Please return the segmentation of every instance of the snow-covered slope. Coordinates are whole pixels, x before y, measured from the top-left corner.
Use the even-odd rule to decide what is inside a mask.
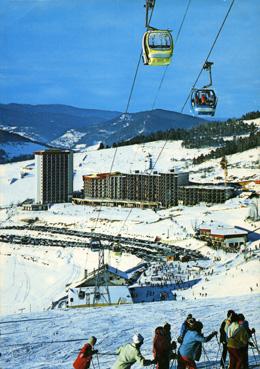
[[[98,264],[98,254],[88,249],[78,248],[76,250],[71,248],[49,247],[29,247],[17,245],[12,245],[0,243],[0,254],[1,282],[0,291],[1,297],[0,315],[11,313],[19,313],[19,311],[40,311],[49,307],[52,301],[56,301],[57,299],[65,294],[65,285],[77,281],[84,277],[84,270],[91,272]],[[136,257],[125,253],[120,259],[105,251],[105,260],[111,265],[122,270],[125,270],[138,264],[141,261]],[[63,237],[68,240],[68,235]],[[63,238],[59,235],[59,239]]]
[[[99,351],[99,365],[96,357],[93,358],[93,367],[103,369],[110,369],[116,360],[115,351],[117,347],[131,341],[131,337],[138,331],[144,336],[145,340],[141,350],[145,357],[152,358],[152,343],[155,327],[163,325],[167,320],[171,325],[172,339],[177,339],[180,327],[187,314],[190,313],[204,324],[203,332],[207,335],[214,330],[218,330],[229,309],[233,309],[239,313],[243,313],[248,320],[251,327],[256,329],[257,339],[260,340],[259,301],[258,295],[253,299],[249,296],[210,299],[206,301],[184,301],[131,305],[103,308],[75,309],[63,311],[50,311],[41,313],[13,315],[0,319],[3,351],[0,359],[1,365],[4,369],[70,369],[80,349],[91,335],[95,335],[98,339],[96,347]],[[215,338],[203,346],[205,350],[200,362],[220,360],[220,355],[218,342]],[[260,359],[256,350],[249,349],[249,357],[252,364]],[[136,364],[133,368],[140,368]],[[212,362],[211,369],[215,368]]]
[[[207,182],[222,181],[223,173],[219,163],[221,159],[213,159],[199,165],[194,166],[191,160],[199,155],[208,153],[212,148],[198,149],[191,149],[183,148],[180,141],[167,142],[166,147],[164,141],[158,141],[137,145],[127,146],[118,148],[112,170],[115,171],[130,172],[135,170],[144,171],[149,169],[150,159],[152,160],[152,164],[156,163],[155,170],[162,171],[166,171],[173,169],[183,171],[191,171],[189,180],[201,182]],[[20,179],[20,169],[26,165],[33,162],[29,161],[4,165],[0,165],[0,183],[1,189],[0,206],[6,205],[24,200],[29,197],[34,198],[36,181],[32,170],[30,177]],[[74,190],[81,190],[83,186],[82,175],[97,172],[106,172],[110,171],[113,157],[115,152],[115,148],[100,150],[96,150],[92,147],[82,152],[74,154]],[[258,178],[259,154],[258,149],[252,149],[241,153],[227,156],[229,177],[238,179],[249,178],[254,179]]]
[[[85,136],[86,133],[78,131],[74,129],[69,129],[71,130],[66,131],[63,135],[56,139],[50,142],[52,143],[49,143],[57,147],[71,148],[75,146],[75,145],[81,138]]]

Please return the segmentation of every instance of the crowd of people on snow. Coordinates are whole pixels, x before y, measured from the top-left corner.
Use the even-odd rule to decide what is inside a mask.
[[[145,359],[140,350],[144,340],[143,336],[139,333],[134,335],[131,342],[119,347],[116,351],[117,358],[112,369],[129,369],[136,363],[142,366],[148,366],[153,365],[157,369],[169,369],[172,360],[177,360],[177,369],[197,369],[196,361],[199,361],[204,349],[202,344],[210,341],[213,337],[217,337],[218,331],[214,331],[206,337],[202,334],[203,324],[199,321],[189,314],[183,323],[181,327],[179,336],[176,341],[172,341],[171,332],[171,325],[167,323],[156,328],[153,340],[153,346],[152,350],[153,356],[153,360]],[[220,336],[220,340],[217,338],[218,346],[222,345],[222,350],[220,364],[222,369],[226,368],[227,356],[227,352],[229,355],[229,369],[248,369],[248,347],[256,345],[258,351],[255,335],[252,343],[250,339],[255,333],[255,328],[250,329],[248,323],[243,314],[237,314],[232,310],[227,311],[227,317],[222,323],[219,330]],[[89,369],[93,355],[99,352],[93,348],[97,340],[93,335],[86,344],[81,349],[76,360],[73,364],[74,369]],[[177,350],[177,341],[180,347]]]

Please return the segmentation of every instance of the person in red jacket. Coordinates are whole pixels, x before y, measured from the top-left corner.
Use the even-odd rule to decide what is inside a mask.
[[[153,352],[154,358],[157,363],[156,365],[156,369],[169,369],[169,365],[171,348],[171,344],[169,340],[165,334],[163,327],[157,327],[155,330],[155,334],[153,342]]]
[[[73,364],[73,368],[76,369],[86,369],[90,368],[90,366],[92,359],[92,355],[98,353],[98,350],[94,350],[94,346],[97,340],[96,337],[92,336],[91,336],[88,341],[81,349],[79,353],[77,358]]]

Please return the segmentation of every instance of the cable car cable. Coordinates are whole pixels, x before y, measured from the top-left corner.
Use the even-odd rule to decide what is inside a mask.
[[[137,77],[138,71],[139,69],[142,56],[142,48],[141,50],[138,61],[134,76],[134,77],[130,91],[130,92],[126,106],[124,113],[124,119],[126,118],[131,100],[133,92]],[[118,147],[116,147],[114,151],[114,152],[110,168],[109,173],[111,174],[113,169],[117,153],[118,149]],[[100,217],[101,207],[102,207],[100,204],[99,212],[94,225],[94,230],[96,229],[97,223]],[[149,25],[152,18],[154,9],[154,7],[153,5],[151,12],[148,23]],[[154,0],[154,4],[155,6],[155,2]]]
[[[190,91],[188,96],[182,109],[181,112],[183,112],[184,108],[190,97],[192,89],[193,89],[197,82],[200,77],[201,74],[204,69],[204,66],[211,54],[219,36],[223,28],[227,18],[232,8],[235,1],[236,0],[232,0],[232,2],[225,17],[217,34],[209,52],[206,59],[205,63],[204,63],[198,76]],[[168,137],[166,137],[165,141],[157,157],[153,166],[150,170],[152,172],[154,169],[160,157],[166,146]],[[187,13],[185,11],[185,18]],[[187,12],[188,10],[188,6],[186,10]],[[190,3],[190,1],[188,4],[189,7]]]
[[[191,89],[190,90],[185,102],[182,107],[181,112],[182,113],[191,95],[191,91],[193,90],[201,75],[204,69],[203,67],[208,60],[214,48],[220,34],[224,26],[227,19],[234,4],[235,0],[232,0],[232,1],[224,19],[218,32],[212,45],[204,63]]]
[[[185,10],[180,26],[177,33],[175,44],[175,48],[176,48],[181,31],[185,20],[191,3],[191,0],[188,0],[188,3]],[[153,110],[157,101],[161,87],[164,81],[167,70],[169,66],[170,65],[167,65],[164,70],[156,95],[152,105],[152,110]]]
[[[131,100],[135,85],[141,61],[142,57],[142,48],[141,50],[137,64],[133,80],[129,95],[128,99],[124,113],[124,120],[125,120],[128,113],[128,111]],[[114,153],[112,160],[112,162],[110,168],[110,172],[111,174],[114,164],[117,153],[118,147],[116,147]],[[154,9],[154,7],[153,6],[150,16],[148,25],[150,22],[151,21]]]

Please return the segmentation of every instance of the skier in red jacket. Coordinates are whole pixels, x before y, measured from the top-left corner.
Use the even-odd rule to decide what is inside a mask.
[[[97,340],[96,337],[92,336],[91,336],[88,341],[81,349],[79,353],[77,358],[73,364],[74,369],[86,369],[90,368],[90,366],[92,359],[92,355],[98,353],[98,350],[94,350],[94,346]]]
[[[171,344],[169,340],[165,335],[165,333],[163,327],[157,327],[155,330],[155,336],[153,342],[153,352],[154,358],[157,362],[156,369],[169,369],[169,365],[171,349]]]

